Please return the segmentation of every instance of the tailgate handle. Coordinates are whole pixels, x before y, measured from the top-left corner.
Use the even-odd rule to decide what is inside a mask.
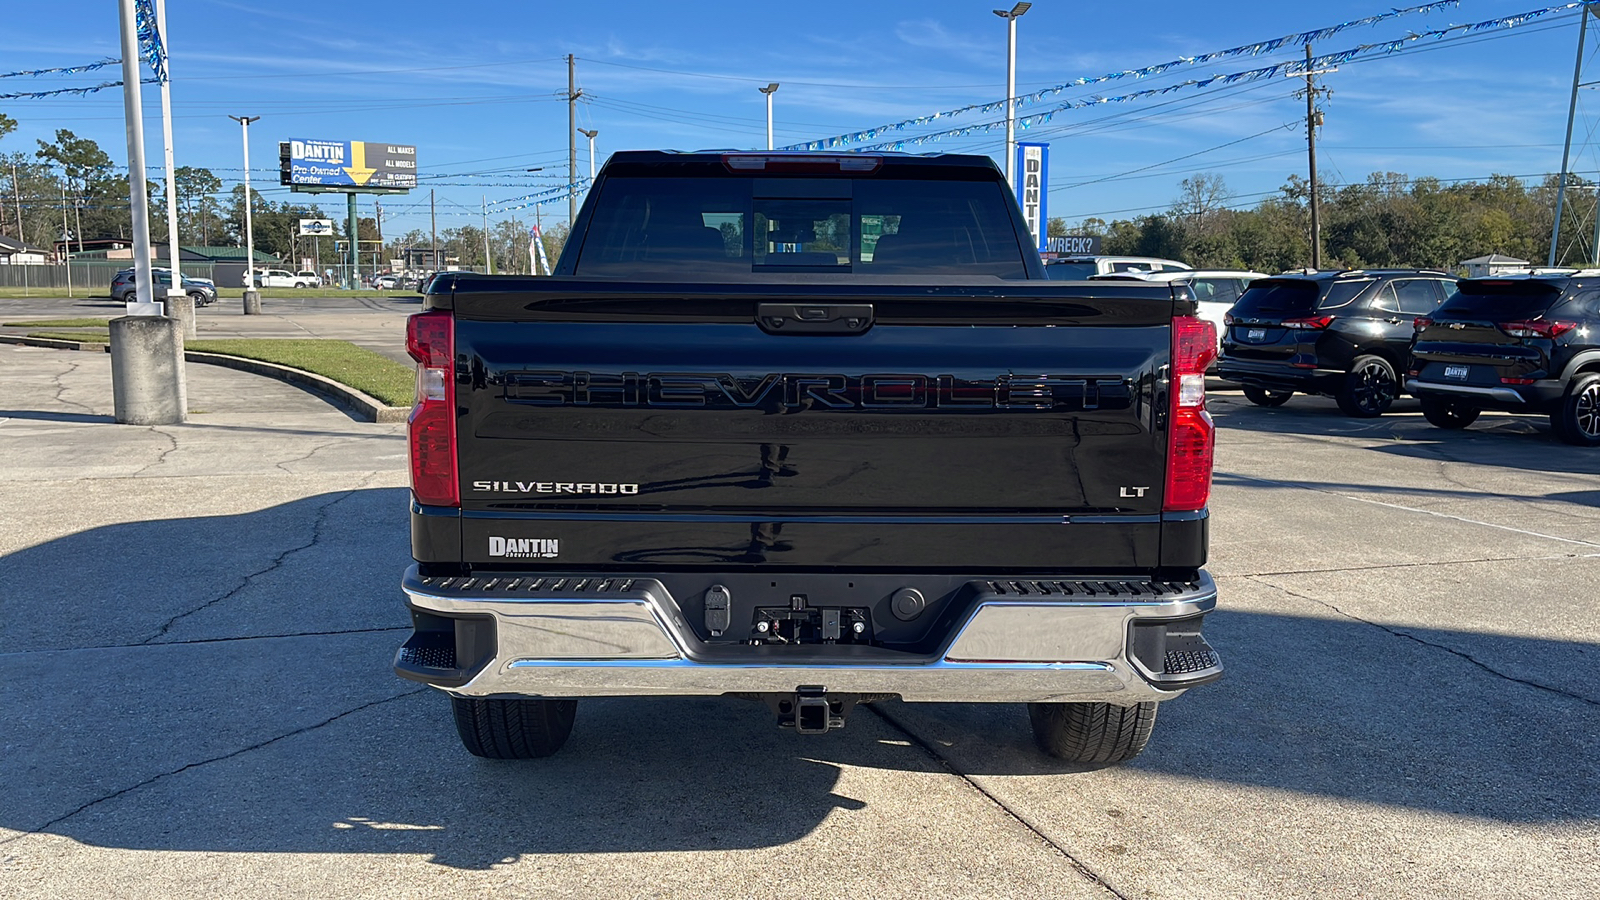
[[[824,304],[763,303],[758,306],[758,323],[763,330],[772,334],[860,334],[868,330],[874,322],[874,310],[872,304]]]

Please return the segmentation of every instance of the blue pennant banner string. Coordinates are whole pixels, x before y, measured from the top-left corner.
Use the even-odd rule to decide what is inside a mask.
[[[81,96],[107,89],[122,86],[124,82],[117,80],[86,87],[67,88],[35,92],[23,92],[0,94],[0,100],[19,99],[34,99],[65,95],[76,95]],[[142,84],[154,84],[159,83],[158,79],[152,78],[142,79]]]
[[[531,207],[564,196],[570,191],[577,191],[587,189],[590,179],[584,178],[576,182],[547,190],[537,193],[496,201],[490,205],[497,214]],[[518,203],[526,200],[515,206],[505,206],[504,204]]]
[[[1395,53],[1418,41],[1513,28],[1546,16],[1596,4],[1599,0],[1577,0],[1568,3],[1505,17],[1421,32],[1411,32],[1399,39],[1361,46],[1313,58],[1309,63],[1301,60],[1223,75],[1212,75],[1116,96],[1097,96],[1061,103],[1046,112],[1017,118],[1016,125],[1022,129],[1049,122],[1059,112],[1113,103],[1130,102],[1186,89],[1245,83],[1267,78],[1304,76],[1305,71],[1333,66],[1359,58],[1376,57]],[[1005,126],[1004,119],[897,140],[886,141],[855,148],[862,150],[898,150],[946,138],[985,133]],[[902,123],[783,149],[824,150],[873,139],[888,132],[904,130],[912,126]],[[996,112],[1005,109],[1002,103],[988,105]]]
[[[1368,44],[1314,58],[1308,62],[1302,60],[1223,75],[1213,75],[1117,96],[1098,96],[1061,103],[1047,112],[1016,118],[1016,126],[1023,129],[1050,122],[1057,113],[1112,103],[1130,102],[1166,94],[1185,89],[1238,84],[1278,77],[1302,77],[1306,72],[1338,65],[1359,58],[1374,58],[1398,52],[1417,41],[1512,28],[1549,15],[1600,3],[1600,0],[1578,0],[1565,4],[1505,17],[1418,33],[1414,32],[1402,38],[1374,44]],[[947,138],[963,137],[1004,128],[1004,119],[902,139],[863,146],[859,150],[899,150]]]
[[[0,73],[0,79],[16,77],[33,76],[52,74],[77,74],[96,70],[109,66],[120,64],[120,59],[114,59],[108,58],[92,63],[74,66],[49,68],[34,70],[27,70],[5,73]]]
[[[1459,5],[1459,0],[1440,1],[1391,11],[1335,25],[1201,55],[1090,78],[1080,78],[1016,98],[1019,106],[1037,104],[1072,88],[1130,78],[1140,79],[1164,74],[1176,68],[1206,64],[1228,58],[1260,55],[1324,40],[1349,29],[1369,26],[1404,15],[1434,12]],[[969,112],[996,113],[1006,111],[1006,101],[1000,100],[922,116],[865,130],[787,146],[782,149],[814,151],[826,150],[875,140],[888,133],[910,130]],[[1365,45],[1368,49],[1407,43],[1426,38],[1515,26],[1551,14],[1594,4],[1600,0],[1579,0],[1508,17],[1423,32],[1411,32],[1404,38],[1384,44]],[[1210,85],[1217,78],[1196,80]],[[1098,99],[1094,102],[1118,102]],[[1055,107],[1058,111],[1071,105]]]
[[[156,25],[156,17],[152,0],[135,0],[137,35],[142,54],[159,83],[167,81],[166,53],[160,32]]]

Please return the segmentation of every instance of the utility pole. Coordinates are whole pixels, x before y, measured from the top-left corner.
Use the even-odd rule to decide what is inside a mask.
[[[432,251],[432,270],[436,272],[442,270],[438,253],[438,244],[436,222],[436,212],[434,190],[430,188],[430,226]]]
[[[1309,170],[1309,194],[1311,265],[1312,269],[1321,269],[1320,208],[1316,154],[1316,129],[1323,124],[1323,114],[1316,106],[1316,99],[1319,94],[1325,97],[1331,96],[1331,89],[1316,87],[1315,75],[1337,71],[1337,68],[1314,71],[1312,67],[1313,53],[1310,43],[1305,46],[1306,70],[1304,74],[1306,85],[1302,92],[1305,96],[1307,109],[1306,115]]]
[[[766,149],[770,150],[774,149],[773,122],[773,95],[779,87],[779,83],[770,83],[766,86],[757,89],[765,95],[766,105],[766,129],[767,145]]]
[[[1576,103],[1582,74],[1585,40],[1588,29],[1588,16],[1580,13],[1579,34],[1573,80],[1569,104],[1569,109],[1551,241],[1548,256],[1547,265],[1552,267],[1556,265],[1562,213],[1569,169],[1569,162]]]
[[[486,261],[487,274],[494,274],[492,257],[490,249],[488,220],[487,213],[486,194],[482,198],[484,245]]]
[[[569,227],[576,217],[576,137],[577,129],[575,115],[575,105],[582,92],[575,88],[575,57],[569,53],[567,57],[569,82],[567,96],[569,107],[569,171],[568,175]]]
[[[381,197],[376,197],[375,202],[375,221],[377,232],[377,246],[374,252],[374,262],[373,273],[375,281],[378,273],[380,258],[384,247],[382,226],[383,220],[381,205]]]
[[[250,179],[248,128],[249,124],[260,119],[259,116],[229,116],[229,118],[240,123],[242,130],[244,176],[243,183],[243,202],[245,215],[246,233],[245,276],[244,280],[243,309],[244,314],[256,314],[260,312],[260,295],[256,288],[254,278],[253,235],[253,201]]]
[[[71,278],[70,257],[71,233],[68,229],[68,224],[65,181],[62,186],[63,258],[65,265],[67,286],[70,298],[74,297]]]
[[[17,166],[14,162],[11,166],[12,181],[14,193],[16,219],[17,223],[17,237],[20,242],[25,242],[25,237],[23,229],[22,206]]]
[[[1006,115],[1005,171],[1008,184],[1014,190],[1015,186],[1014,173],[1016,147],[1015,142],[1015,100],[1016,36],[1017,20],[1029,10],[1032,4],[1028,2],[1018,2],[1009,10],[991,10],[994,14],[1008,20],[1008,49]]]
[[[596,174],[595,163],[595,140],[598,134],[598,129],[591,130],[579,129],[579,132],[585,135],[588,139],[589,159],[589,178],[591,186]]]

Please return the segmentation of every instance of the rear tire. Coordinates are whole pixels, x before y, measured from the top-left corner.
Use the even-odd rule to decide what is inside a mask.
[[[1348,416],[1360,418],[1376,418],[1388,410],[1398,395],[1398,384],[1393,366],[1384,358],[1373,355],[1364,355],[1356,358],[1335,396],[1339,408]]]
[[[1036,743],[1042,751],[1058,759],[1081,764],[1106,764],[1126,762],[1144,750],[1151,736],[1156,719],[1158,702],[1146,702],[1126,707],[1105,703],[1028,703],[1029,717]]]
[[[463,746],[474,756],[491,759],[529,759],[547,757],[559,751],[569,737],[575,717],[576,700],[452,698],[451,699],[457,730]]]
[[[1464,429],[1473,423],[1482,411],[1461,400],[1430,397],[1422,397],[1420,400],[1422,411],[1428,422],[1441,429],[1454,430]]]
[[[1558,438],[1564,442],[1572,445],[1590,447],[1600,446],[1600,373],[1585,373],[1575,377],[1557,409],[1550,414],[1552,427]]]
[[[1272,390],[1262,387],[1250,385],[1244,385],[1243,390],[1244,396],[1254,405],[1270,408],[1282,407],[1293,395],[1293,390]]]

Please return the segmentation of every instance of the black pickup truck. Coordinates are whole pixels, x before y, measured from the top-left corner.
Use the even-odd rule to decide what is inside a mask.
[[[449,694],[462,743],[480,757],[548,756],[568,738],[578,697],[725,695],[765,701],[781,724],[809,734],[841,727],[855,704],[881,700],[1027,703],[1039,746],[1064,760],[1122,762],[1145,748],[1159,703],[1222,675],[1200,626],[1217,599],[1205,565],[1214,429],[1205,408],[1204,377],[1217,341],[1183,284],[1048,281],[1005,180],[985,156],[628,152],[609,160],[584,204],[553,277],[441,276],[408,327],[408,348],[418,364],[418,398],[410,423],[413,565],[402,580],[415,631],[396,654],[396,672]]]

